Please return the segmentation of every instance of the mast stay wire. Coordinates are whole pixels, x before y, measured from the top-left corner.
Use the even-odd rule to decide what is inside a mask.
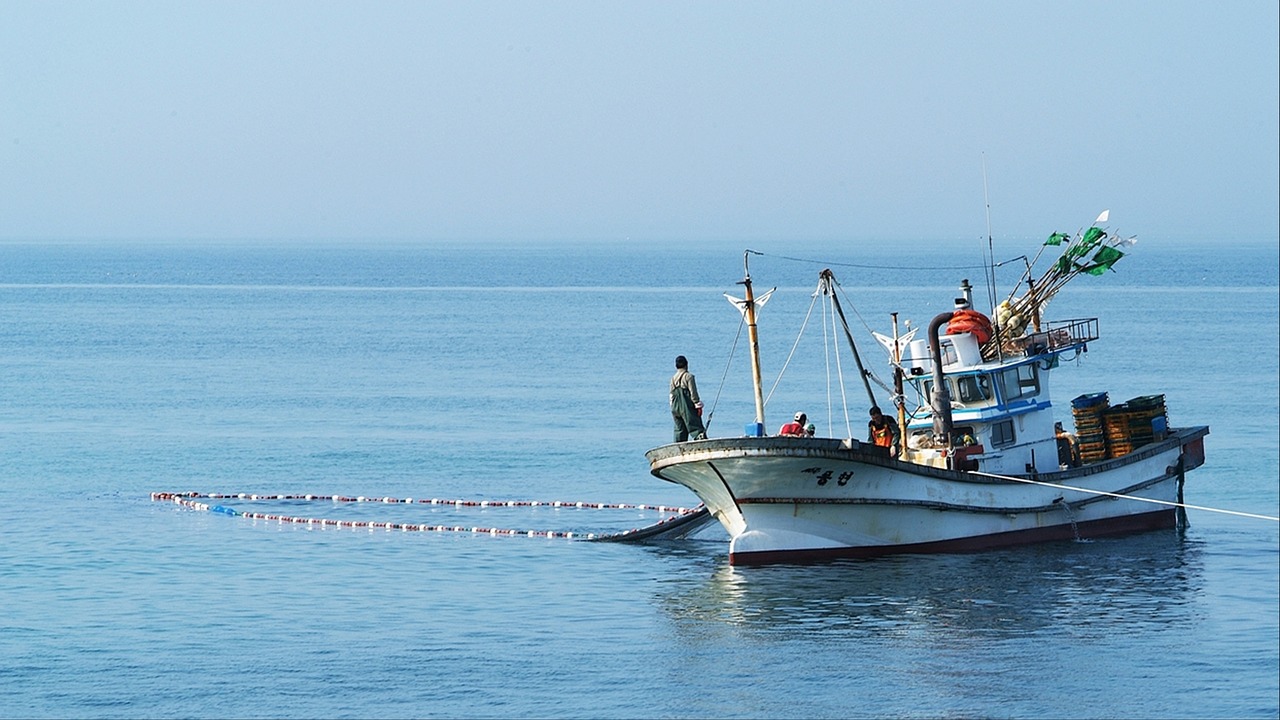
[[[820,296],[829,299],[822,305],[823,313],[822,323],[824,330],[824,358],[828,358],[828,352],[835,357],[836,364],[837,384],[840,390],[841,404],[848,436],[852,437],[851,423],[843,369],[838,341],[830,344],[827,340],[839,337],[838,319],[843,326],[845,333],[852,340],[848,326],[839,310],[839,305],[833,291],[826,292],[827,283],[820,280],[818,287],[811,296],[811,303],[794,343],[765,400],[767,406],[786,372],[811,319],[814,308]],[[830,367],[829,358],[827,362],[828,400],[828,424],[833,427]],[[871,373],[863,370],[863,381],[866,385],[868,376],[888,392],[888,387]],[[828,302],[832,308],[830,316],[831,321],[830,336],[827,335],[827,308]],[[856,347],[851,347],[852,352],[856,354]]]
[[[834,310],[828,310],[829,302],[823,302],[823,329],[824,359],[827,387],[827,425],[829,429],[834,429],[835,418],[834,413],[835,406],[832,395],[833,386],[831,360],[835,358],[836,364],[837,382],[833,384],[839,388],[843,406],[845,399],[845,390],[839,354],[839,342],[835,340],[834,323]],[[847,407],[844,407],[844,413],[847,419]]]
[[[836,306],[834,302],[834,292],[830,296],[832,305],[831,322],[832,353],[835,357],[841,398],[841,403],[846,426],[847,437],[853,438],[852,431],[842,364],[840,358],[839,345],[836,321],[837,317]],[[824,339],[825,337],[825,324],[824,326]]]
[[[827,420],[827,425],[829,429],[834,427],[834,408],[832,397],[831,358],[833,351],[829,336],[827,332],[828,311],[826,302],[824,303],[822,320],[823,332],[823,355],[826,380]],[[843,396],[843,387],[841,387],[842,392]]]
[[[816,290],[812,298],[811,303],[800,329],[785,362],[779,371],[763,403],[767,406],[770,400],[795,354],[797,348],[804,333],[817,300],[818,294]]]
[[[850,301],[847,293],[843,291],[843,287],[839,281],[832,275],[832,283],[834,287],[833,294],[833,298],[835,292],[841,293],[848,304],[852,312],[861,323],[866,332],[874,336],[874,332],[869,324],[857,309],[857,306]],[[876,375],[874,371],[869,369],[865,371],[865,377],[874,382],[881,388],[891,395],[895,393],[888,384]],[[888,349],[882,347],[888,361],[892,363],[892,354]],[[846,322],[846,332],[848,331]]]
[[[1027,264],[1028,259],[1025,255],[1014,257],[998,262],[984,263],[980,265],[913,266],[903,266],[881,265],[815,260],[811,258],[807,258],[762,252],[749,249],[745,252],[753,255],[806,264],[880,270],[956,270],[971,269],[989,271],[1020,260]],[[849,299],[848,292],[844,292],[842,284],[837,280],[834,284],[836,292],[843,293],[846,301],[866,332],[870,334],[874,332],[867,321]],[[846,420],[848,425],[848,410],[841,364],[838,349],[832,352],[836,355],[838,382],[840,387]],[[873,382],[887,393],[895,397],[893,389],[873,371],[866,369],[864,377]],[[781,371],[770,392],[771,397],[781,378]],[[888,349],[882,348],[891,362],[892,356]],[[833,335],[838,335],[835,326],[835,319],[833,316]],[[826,322],[825,317],[823,321],[824,331],[824,344],[826,340],[825,332]],[[788,359],[788,364],[795,351],[794,345]],[[830,385],[830,371],[828,366],[828,384]],[[829,410],[832,404],[828,398],[828,404]],[[806,315],[806,324],[810,318]],[[726,375],[729,370],[726,366]],[[826,311],[824,305],[824,316]],[[741,331],[740,324],[739,335]]]
[[[859,377],[866,391],[871,406],[876,406],[876,401],[868,379],[869,374],[862,361],[838,298],[830,286],[834,281],[834,275],[828,268],[820,273],[824,290],[830,292],[832,306],[839,319],[841,327],[848,342],[859,373]]]
[[[776,391],[796,352],[811,319],[815,304],[820,296],[826,297],[828,302],[823,303],[824,357],[826,363],[828,419],[829,426],[834,428],[830,356],[835,355],[837,384],[840,391],[842,412],[849,437],[852,437],[852,423],[849,413],[849,404],[838,340],[831,345],[828,341],[839,337],[842,327],[860,371],[860,375],[871,403],[877,404],[868,384],[872,381],[887,393],[893,396],[894,390],[872,371],[865,368],[857,354],[857,348],[835,292],[842,289],[832,273],[825,273],[811,297],[811,302],[796,338],[764,401],[766,407]],[[864,318],[851,303],[853,311],[868,333],[872,332]],[[827,328],[828,303],[831,307],[831,327]],[[725,381],[722,376],[721,389],[717,391],[716,404]],[[729,371],[726,365],[725,378]],[[709,414],[707,425],[711,422]]]
[[[747,250],[752,254],[762,257],[766,257],[800,263],[829,266],[879,270],[898,270],[913,271],[917,270],[932,271],[973,269],[978,270],[986,270],[986,264],[979,265],[911,266],[877,265],[842,262],[826,261]],[[996,266],[1005,264],[1011,261],[1003,261]]]
[[[709,429],[715,413],[720,398],[726,383],[728,374],[734,358],[736,354],[736,348],[741,337],[743,328],[746,322],[744,314],[740,321],[737,332],[728,357],[725,364],[725,368],[706,420],[704,424],[704,430]]]

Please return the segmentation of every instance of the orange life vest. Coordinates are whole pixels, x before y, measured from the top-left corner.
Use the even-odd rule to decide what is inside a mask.
[[[872,423],[872,429],[873,441],[875,445],[885,447],[892,447],[893,435],[890,427],[887,423],[881,426],[876,426]]]

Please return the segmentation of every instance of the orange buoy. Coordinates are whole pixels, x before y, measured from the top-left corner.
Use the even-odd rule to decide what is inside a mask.
[[[955,311],[948,323],[946,333],[952,335],[972,332],[979,344],[983,344],[989,341],[993,334],[993,327],[990,319],[978,311],[970,309],[961,309]]]

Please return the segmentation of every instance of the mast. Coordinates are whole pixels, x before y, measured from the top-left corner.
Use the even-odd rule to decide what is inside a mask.
[[[765,426],[762,376],[760,363],[757,325],[754,296],[748,263],[748,254],[744,252],[744,265],[745,279],[739,283],[745,285],[745,301],[743,309],[748,326],[756,410],[756,420],[758,432],[762,433]]]

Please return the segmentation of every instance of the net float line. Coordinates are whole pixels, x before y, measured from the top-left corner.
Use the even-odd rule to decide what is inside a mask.
[[[537,507],[603,509],[634,509],[685,514],[693,509],[675,506],[644,504],[603,503],[576,501],[505,500],[474,500],[427,498],[408,498],[304,494],[203,493],[195,492],[155,492],[150,494],[154,501],[167,501],[176,498],[196,499],[200,498],[217,500],[234,499],[253,501],[327,501],[341,503],[423,504],[437,506],[470,507]]]
[[[189,509],[251,519],[314,527],[398,530],[408,532],[449,532],[496,536],[516,536],[595,540],[618,540],[633,536],[651,536],[662,530],[664,525],[703,513],[702,506],[693,509],[651,505],[546,502],[542,501],[494,501],[432,500],[307,495],[209,494],[190,492],[152,492],[151,499],[156,502],[170,502]],[[407,504],[418,503],[450,507],[545,507],[599,509],[650,509],[674,514],[651,526],[614,533],[588,533],[548,530],[523,530],[491,527],[356,520],[341,520],[244,511],[218,504],[200,502],[200,498],[215,499],[335,501],[340,502],[375,502],[389,504]]]

